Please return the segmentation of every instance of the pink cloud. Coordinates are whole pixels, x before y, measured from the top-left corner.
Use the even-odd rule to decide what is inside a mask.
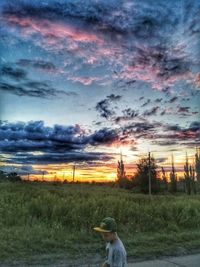
[[[162,73],[162,69],[158,66],[152,66],[148,64],[144,64],[136,63],[138,64],[133,66],[129,65],[125,65],[124,68],[123,72],[120,74],[120,78],[127,79],[132,79],[145,81],[152,84],[153,88],[154,88],[161,91],[164,86],[169,86],[173,85],[176,81],[183,79],[184,80],[186,79],[190,83],[193,79],[193,74],[189,71],[179,74],[171,74],[169,77],[165,78],[160,75]]]
[[[48,20],[44,19],[36,20],[28,17],[24,18],[20,18],[15,16],[9,16],[6,18],[8,22],[13,23],[22,27],[25,34],[30,35],[34,33],[38,33],[45,37],[64,38],[70,38],[77,42],[93,42],[101,44],[103,43],[103,40],[95,35],[94,33],[91,33],[87,31],[81,30],[71,25],[57,22],[52,22]]]
[[[196,81],[196,85],[199,86],[199,75],[195,78],[191,71],[184,69],[177,72],[170,71],[163,74],[163,61],[168,60],[167,62],[174,59],[180,60],[185,57],[184,46],[179,44],[171,50],[167,56],[167,58],[161,59],[159,57],[166,56],[163,51],[160,51],[155,48],[144,46],[135,45],[133,52],[126,50],[120,42],[114,42],[107,36],[102,37],[101,33],[95,33],[90,30],[76,27],[69,23],[64,23],[56,21],[51,21],[44,19],[36,20],[35,18],[27,17],[23,18],[11,15],[4,18],[8,22],[20,27],[20,33],[29,38],[34,35],[34,42],[38,45],[49,51],[60,52],[60,50],[68,52],[74,57],[82,61],[81,64],[74,66],[74,61],[72,62],[72,68],[73,72],[81,69],[83,64],[88,64],[92,67],[96,67],[104,65],[110,72],[107,77],[109,82],[111,77],[114,80],[122,79],[127,80],[131,79],[144,81],[151,84],[154,89],[161,90],[166,86],[171,86],[177,81],[182,79],[191,82]],[[73,81],[78,81],[86,85],[90,84],[97,78],[85,77],[73,77]],[[113,74],[115,66],[118,70],[118,75]],[[104,84],[106,82],[104,76]]]

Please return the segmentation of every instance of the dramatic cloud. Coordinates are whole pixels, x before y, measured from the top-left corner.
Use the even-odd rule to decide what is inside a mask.
[[[74,150],[80,150],[84,148],[89,145],[95,146],[100,145],[108,145],[121,139],[120,138],[119,134],[116,130],[112,129],[104,128],[94,132],[93,134],[86,133],[86,131],[78,125],[72,126],[68,126],[56,125],[53,127],[45,127],[43,121],[32,121],[27,123],[10,123],[2,122],[0,126],[0,135],[1,149],[3,152],[10,151],[8,152],[23,151],[55,151],[64,152]]]
[[[47,0],[43,1],[37,0],[2,0],[0,4],[0,39],[0,72],[1,114],[4,121],[0,125],[0,147],[4,156],[1,162],[8,166],[18,164],[23,173],[23,164],[31,174],[35,169],[28,169],[31,164],[54,164],[75,162],[101,165],[103,161],[111,160],[113,165],[116,160],[116,150],[122,147],[127,153],[126,158],[131,161],[131,155],[143,153],[149,147],[161,152],[168,149],[185,149],[199,144],[200,60],[199,54],[200,40],[200,0],[154,1],[106,0]],[[159,155],[160,163],[168,155]],[[72,125],[66,126],[67,121]],[[41,116],[45,120],[40,122]]]
[[[115,112],[111,106],[111,103],[114,102],[118,101],[122,98],[121,97],[120,95],[116,95],[112,94],[108,96],[107,97],[107,98],[98,102],[95,108],[96,108],[96,109],[100,114],[100,116],[106,119],[110,119],[114,114],[115,116]]]
[[[100,114],[100,116],[106,119],[108,119],[113,115],[116,113],[114,111],[110,109],[110,107],[108,99],[104,99],[97,103],[96,108],[96,109]]]
[[[189,127],[184,128],[177,125],[169,125],[165,127],[166,129],[166,134],[160,135],[160,137],[162,137],[168,140],[180,142],[186,140],[188,140],[188,142],[193,141],[195,141],[197,146],[198,145],[200,144],[200,123],[195,121],[189,125]],[[158,137],[159,139],[159,134]]]
[[[55,125],[54,127],[45,127],[43,121],[32,121],[28,123],[11,123],[1,122],[0,129],[0,137],[1,153],[10,153],[9,163],[15,162],[18,164],[32,164],[39,163],[43,164],[48,163],[60,163],[77,161],[108,160],[113,157],[108,153],[92,152],[84,151],[88,146],[111,145],[116,142],[120,142],[121,137],[117,130],[105,128],[101,129],[90,134],[90,133],[78,125],[72,126]]]
[[[73,1],[55,1],[46,2],[32,1],[31,3],[26,1],[10,2],[1,5],[1,18],[4,34],[6,30],[12,35],[16,35],[23,39],[33,42],[35,46],[39,46],[48,51],[58,53],[58,51],[74,57],[81,63],[80,69],[83,69],[85,64],[100,66],[104,65],[107,71],[113,79],[123,79],[126,86],[132,85],[138,80],[149,83],[156,89],[163,89],[167,86],[172,86],[175,82],[183,79],[192,82],[196,79],[193,73],[193,67],[198,65],[197,55],[198,41],[194,42],[193,40],[198,40],[199,34],[199,30],[198,26],[200,20],[198,14],[200,7],[198,1],[194,1],[192,7],[185,1],[179,3],[175,6],[172,2],[160,3],[149,3],[148,1],[134,2],[125,1],[123,2],[117,0],[108,2],[103,1],[76,1],[75,5]],[[42,60],[38,63],[25,61],[24,63],[35,67],[52,71],[54,67],[51,63],[46,65]],[[72,69],[72,73],[75,68],[75,63]],[[97,81],[102,81],[99,76]],[[91,84],[86,81],[86,85]],[[184,36],[182,32],[184,28]]]
[[[72,151],[74,152],[62,153],[50,153],[46,152],[41,155],[37,155],[29,153],[25,154],[19,154],[15,156],[11,157],[9,163],[26,164],[34,164],[32,165],[38,164],[42,165],[43,164],[57,164],[79,162],[88,162],[92,161],[94,162],[103,161],[105,162],[109,160],[113,159],[113,155],[109,155],[108,153],[88,152],[80,152]],[[44,172],[40,171],[32,171],[29,169],[23,169],[20,174],[25,174],[29,173],[36,174],[40,174]],[[17,167],[16,170],[18,169],[17,174],[20,171]],[[0,168],[3,170],[7,171],[4,167],[4,169]]]

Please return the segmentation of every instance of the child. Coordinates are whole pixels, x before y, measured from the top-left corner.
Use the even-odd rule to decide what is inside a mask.
[[[101,233],[101,234],[103,238],[107,243],[106,249],[107,255],[107,260],[103,263],[102,267],[127,267],[126,252],[126,251],[122,242],[119,238],[117,234],[117,225],[115,221],[115,219],[108,217],[104,219],[103,220],[99,227],[95,227],[94,230]]]

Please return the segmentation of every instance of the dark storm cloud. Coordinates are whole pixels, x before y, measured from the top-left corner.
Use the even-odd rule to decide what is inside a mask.
[[[101,129],[90,134],[85,132],[79,125],[71,126],[54,125],[54,127],[45,127],[43,121],[32,121],[27,123],[11,123],[1,122],[0,129],[0,135],[1,147],[2,151],[6,152],[7,151],[11,152],[22,151],[41,151],[45,152],[52,151],[50,152],[56,151],[63,152],[83,149],[89,145],[95,146],[100,145],[107,145],[111,144],[116,141],[120,140],[119,133],[115,130],[107,128]]]
[[[110,129],[104,128],[97,131],[93,134],[90,137],[90,144],[92,145],[107,144],[111,144],[115,142],[115,141],[119,141],[120,139],[118,131],[114,129]]]
[[[1,122],[0,127],[0,145],[2,153],[6,153],[10,156],[5,158],[2,161],[7,163],[28,164],[36,164],[73,162],[74,161],[108,160],[112,159],[113,155],[107,153],[89,152],[83,150],[89,146],[110,145],[120,140],[120,136],[117,130],[105,128],[99,130],[92,133],[88,133],[78,125],[70,126],[54,125],[54,127],[45,127],[43,121],[32,121],[27,123],[20,122],[14,123]]]
[[[45,152],[44,154],[40,155],[36,155],[28,153],[27,154],[23,154],[12,157],[11,158],[9,163],[26,164],[52,164],[71,163],[75,162],[102,161],[107,161],[113,159],[113,155],[104,153],[92,152],[81,152],[71,151],[73,152],[63,153],[51,153]],[[24,170],[25,173],[30,172],[28,173],[33,173],[28,170]]]

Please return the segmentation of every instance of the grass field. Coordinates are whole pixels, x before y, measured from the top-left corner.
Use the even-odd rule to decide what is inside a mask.
[[[53,184],[20,182],[16,183],[6,182],[0,182],[0,258],[1,262],[7,259],[25,258],[38,254],[67,255],[72,258],[85,257],[99,254],[103,256],[105,251],[104,244],[100,236],[92,230],[92,227],[98,225],[102,218],[109,216],[116,218],[118,225],[118,234],[125,244],[129,257],[143,257],[180,254],[200,247],[200,196],[174,195],[158,195],[150,197],[145,195],[137,194],[120,189],[107,186],[79,184]]]

